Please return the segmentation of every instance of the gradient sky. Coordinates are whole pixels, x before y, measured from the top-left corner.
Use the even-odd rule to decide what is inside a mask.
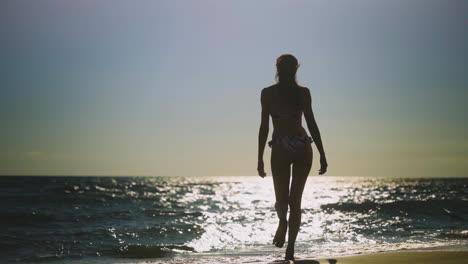
[[[299,83],[310,88],[313,99],[313,108],[322,136],[329,163],[328,175],[385,176],[467,176],[468,168],[468,70],[467,1],[393,0],[385,1],[92,1],[1,1],[0,6],[0,31],[2,38],[0,53],[0,175],[256,175],[257,141],[260,116],[260,90],[274,83],[276,57],[284,53],[293,53],[302,64],[297,74]],[[318,154],[315,150],[312,176],[318,172]],[[264,158],[269,176],[269,148]]]

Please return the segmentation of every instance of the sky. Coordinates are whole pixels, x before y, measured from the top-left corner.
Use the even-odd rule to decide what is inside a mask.
[[[0,2],[0,32],[2,36],[0,47],[0,175],[54,175],[213,176],[256,175],[258,131],[260,122],[260,91],[275,83],[275,59],[282,54],[291,53],[297,57],[301,65],[297,74],[298,83],[311,89],[312,106],[322,137],[329,165],[327,175],[340,176],[449,177],[468,176],[468,124],[467,19],[468,3],[462,0],[438,1],[429,0],[285,1],[7,1]],[[318,175],[319,155],[314,146],[314,163],[310,175]],[[270,176],[270,151],[267,147],[264,157],[267,172]]]

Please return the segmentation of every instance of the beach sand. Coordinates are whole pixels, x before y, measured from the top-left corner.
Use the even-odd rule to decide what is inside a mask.
[[[281,259],[276,260],[272,259],[268,260],[259,256],[225,256],[221,255],[217,256],[190,257],[179,259],[139,259],[105,258],[87,259],[65,260],[56,260],[52,262],[45,261],[40,263],[69,264],[112,264],[205,264],[217,263],[228,264],[319,264],[433,264],[463,264],[468,263],[468,251],[464,250],[457,251],[453,250],[422,250],[418,251],[397,251],[357,255],[340,257],[328,257],[324,258],[302,257],[293,262],[289,262]]]
[[[395,252],[375,253],[374,254],[358,255],[344,257],[316,259],[299,259],[293,262],[299,264],[372,264],[423,264],[433,263],[454,264],[461,264],[468,263],[468,251],[399,251]],[[289,263],[286,261],[274,261],[270,264]]]

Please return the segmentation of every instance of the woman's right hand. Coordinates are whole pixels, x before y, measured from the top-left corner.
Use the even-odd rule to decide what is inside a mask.
[[[266,173],[264,169],[264,164],[263,160],[259,160],[258,163],[257,169],[258,173],[259,176],[263,178],[266,176]]]
[[[319,175],[322,175],[326,173],[328,165],[327,162],[325,155],[321,155],[320,160],[320,166]]]

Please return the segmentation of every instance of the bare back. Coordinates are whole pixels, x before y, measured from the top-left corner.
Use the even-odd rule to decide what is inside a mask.
[[[267,114],[272,117],[273,125],[273,137],[285,135],[307,135],[306,130],[302,126],[302,115],[305,109],[304,100],[300,100],[299,110],[287,102],[284,98],[279,95],[279,88],[277,84],[263,89],[262,94],[262,101],[268,113]],[[301,99],[307,97],[308,88],[303,87],[299,87],[299,95]]]

